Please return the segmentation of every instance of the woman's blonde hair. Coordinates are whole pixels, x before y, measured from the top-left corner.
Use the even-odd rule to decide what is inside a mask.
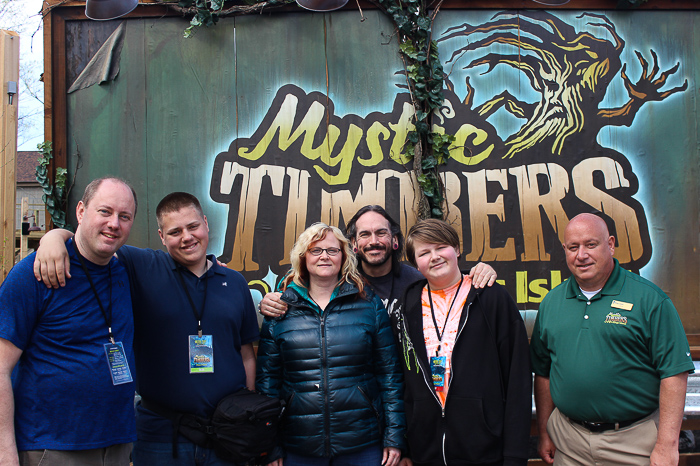
[[[338,285],[346,281],[355,285],[364,297],[364,280],[358,270],[356,257],[352,252],[349,240],[342,234],[341,230],[336,227],[328,225],[324,223],[319,222],[311,225],[305,231],[301,233],[298,239],[290,251],[291,271],[283,278],[282,285],[283,291],[292,282],[307,289],[309,285],[309,274],[306,264],[305,255],[312,243],[323,240],[330,231],[339,242],[342,256],[341,270],[339,276]]]

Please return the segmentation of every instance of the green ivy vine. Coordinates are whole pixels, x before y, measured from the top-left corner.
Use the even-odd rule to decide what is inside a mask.
[[[49,167],[50,163],[53,158],[52,145],[51,141],[47,141],[36,145],[41,154],[35,171],[37,180],[43,189],[42,199],[46,206],[55,227],[72,230],[66,222],[67,192],[66,186],[67,176],[67,168],[57,167],[55,177],[54,184],[51,183]]]
[[[391,18],[396,26],[399,43],[399,49],[406,73],[408,87],[415,112],[413,120],[414,128],[408,133],[404,151],[407,156],[413,159],[413,168],[420,190],[418,218],[444,218],[444,187],[439,176],[439,168],[448,161],[450,144],[455,140],[455,136],[434,131],[430,116],[443,105],[444,99],[443,90],[444,74],[436,43],[432,38],[432,24],[442,2],[432,6],[432,14],[429,14],[428,6],[424,0],[376,0],[375,4]]]
[[[260,12],[266,8],[277,7],[291,3],[295,3],[295,0],[267,0],[261,1],[249,0],[245,0],[243,5],[238,4],[226,7],[226,0],[181,0],[175,4],[175,2],[163,1],[168,7],[187,16],[192,15],[189,28],[185,28],[184,37],[188,38],[192,36],[198,27],[205,26],[214,26],[218,21],[220,17]]]

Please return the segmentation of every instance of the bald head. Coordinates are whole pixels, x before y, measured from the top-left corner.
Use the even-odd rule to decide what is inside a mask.
[[[613,257],[615,240],[610,234],[605,221],[596,215],[586,213],[577,215],[570,221],[565,230],[565,241],[563,245],[566,255],[567,266],[583,291],[596,291],[602,289],[609,277],[614,267]]]
[[[570,220],[565,230],[565,242],[566,240],[566,235],[568,235],[570,230],[573,230],[581,228],[592,231],[594,230],[605,236],[610,236],[607,225],[603,219],[595,214],[587,213],[581,213]]]

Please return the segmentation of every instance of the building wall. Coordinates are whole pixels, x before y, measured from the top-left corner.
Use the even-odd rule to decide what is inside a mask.
[[[43,230],[46,230],[45,211],[45,205],[42,199],[43,190],[39,187],[17,187],[16,201],[16,219],[15,224],[17,230],[21,230],[21,224],[23,220],[24,212],[21,211],[21,202],[24,197],[28,198],[28,203],[30,215],[36,215],[36,220],[29,218],[30,226],[33,221]]]
[[[319,219],[341,226],[364,204],[383,204],[406,230],[414,221],[414,185],[403,149],[411,115],[393,25],[378,10],[365,11],[362,23],[356,10],[326,14],[292,13],[226,18],[184,40],[185,20],[178,18],[145,18],[103,23],[80,20],[66,21],[68,88],[79,78],[103,43],[108,43],[119,72],[114,79],[67,93],[67,167],[75,167],[80,158],[70,212],[88,180],[111,173],[133,181],[141,203],[130,243],[141,246],[160,247],[154,215],[155,204],[167,193],[177,190],[191,191],[201,199],[210,224],[210,250],[248,278],[255,295],[270,290],[289,267],[288,252],[300,231]],[[461,232],[463,266],[482,260],[491,263],[522,310],[535,310],[546,292],[569,276],[560,244],[567,221],[579,212],[603,211],[617,240],[616,258],[625,266],[656,282],[673,298],[689,333],[700,333],[700,247],[698,235],[700,147],[695,89],[700,81],[698,11],[454,10],[441,10],[433,28],[448,79],[445,105],[434,119],[435,129],[457,135],[443,179],[447,189],[450,222]]]

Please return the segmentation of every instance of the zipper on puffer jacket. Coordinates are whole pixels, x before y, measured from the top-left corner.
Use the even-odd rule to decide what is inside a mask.
[[[320,320],[321,324],[322,357],[323,390],[324,402],[324,431],[325,456],[329,457],[331,452],[330,437],[330,419],[329,408],[330,404],[329,395],[328,357],[327,350],[327,345],[325,336],[326,330],[326,312],[322,312]]]
[[[357,388],[368,403],[370,408],[377,420],[380,435],[380,439],[383,439],[383,425],[381,421],[379,413],[377,410],[368,394],[358,385]]]
[[[322,372],[323,396],[325,405],[324,410],[324,442],[325,456],[330,456],[331,452],[330,430],[329,397],[329,383],[327,347],[325,335],[326,331],[326,317],[332,309],[331,306],[339,299],[354,294],[353,290],[341,289],[341,292],[332,300],[328,304],[324,310],[320,310],[320,314],[304,299],[295,291],[294,292],[298,297],[293,303],[287,300],[283,300],[288,304],[313,314],[320,320],[320,325],[322,348],[322,362],[321,360]]]
[[[286,405],[288,408],[291,404],[296,395],[296,392],[294,391],[292,391],[290,396],[289,396],[286,401]]]

